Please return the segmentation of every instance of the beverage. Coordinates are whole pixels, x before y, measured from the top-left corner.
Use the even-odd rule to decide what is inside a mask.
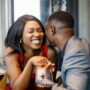
[[[36,70],[36,76],[35,80],[36,86],[36,90],[51,90],[53,83],[52,75],[51,74],[50,70],[46,70],[45,68],[41,67],[37,67]]]
[[[5,72],[4,72],[3,68],[0,67],[0,79],[1,81],[3,77]]]
[[[0,74],[0,80],[2,80],[2,77],[3,79],[4,74]]]
[[[2,73],[4,74],[0,74],[0,90],[6,90],[6,86],[7,84],[6,83],[7,77],[6,73]]]
[[[4,64],[2,60],[0,60],[0,90],[6,90],[6,81],[7,79],[6,70],[4,66]]]

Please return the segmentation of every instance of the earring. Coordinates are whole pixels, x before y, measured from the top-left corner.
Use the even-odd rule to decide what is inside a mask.
[[[20,38],[20,43],[21,45],[22,41]]]

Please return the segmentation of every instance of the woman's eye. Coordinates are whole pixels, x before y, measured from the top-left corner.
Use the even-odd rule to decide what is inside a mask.
[[[29,31],[29,33],[38,32],[42,32],[42,29],[38,29],[30,28]]]
[[[33,33],[34,31],[34,29],[30,28],[29,31],[29,33]]]
[[[29,33],[33,33],[33,31],[29,31]]]
[[[42,32],[42,29],[38,29],[38,32]]]

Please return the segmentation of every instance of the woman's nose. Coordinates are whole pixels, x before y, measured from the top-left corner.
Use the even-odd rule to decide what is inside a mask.
[[[40,36],[40,33],[38,32],[34,32],[34,36]]]

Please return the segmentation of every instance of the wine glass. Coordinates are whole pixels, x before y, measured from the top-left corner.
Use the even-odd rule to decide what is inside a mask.
[[[0,90],[6,90],[6,85],[7,77],[6,72],[5,65],[3,61],[4,60],[0,60]]]
[[[4,70],[4,65],[2,60],[0,60],[0,82],[4,76],[5,71]]]

